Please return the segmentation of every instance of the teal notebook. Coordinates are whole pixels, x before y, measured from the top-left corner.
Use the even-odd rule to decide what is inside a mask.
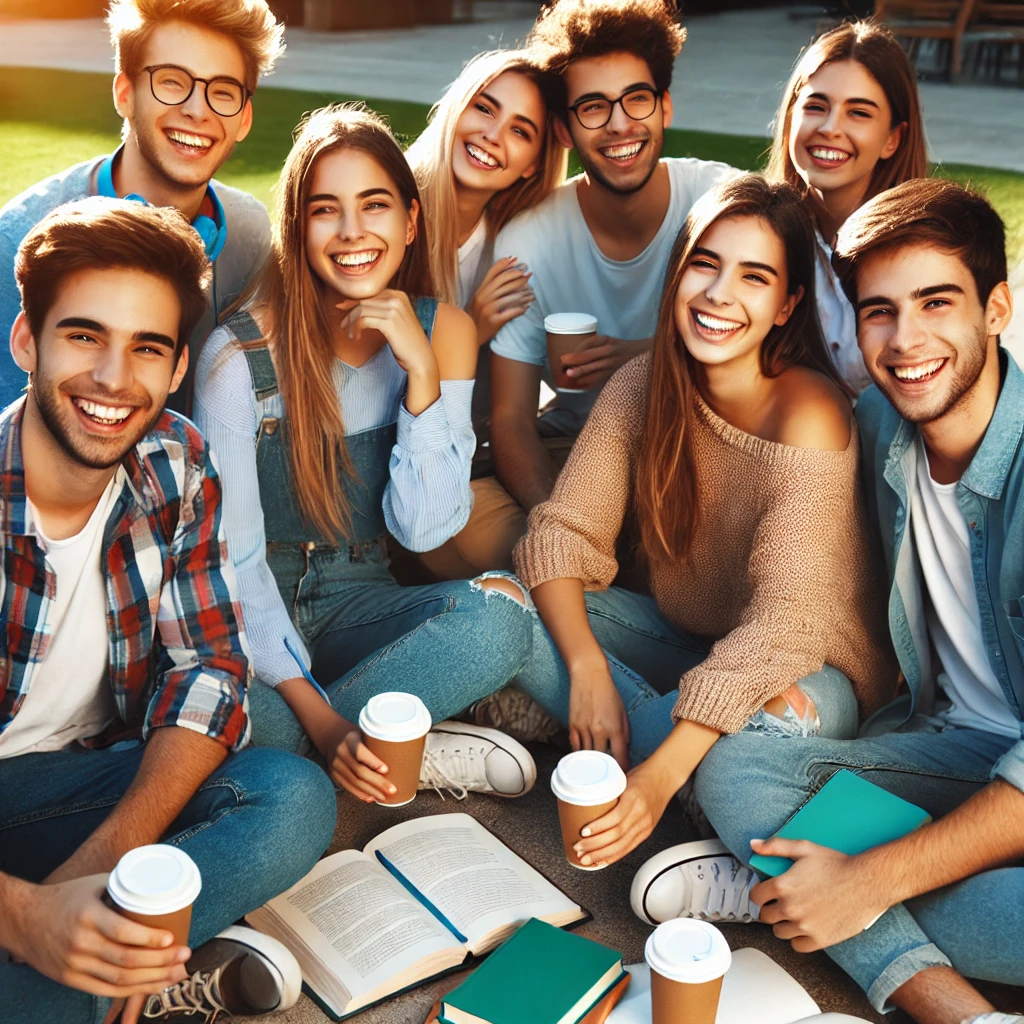
[[[442,1001],[441,1018],[452,1024],[575,1024],[623,975],[621,954],[592,940],[563,931],[532,917],[472,974]]]
[[[782,838],[807,840],[852,856],[900,838],[931,820],[930,815],[917,806],[894,795],[847,769],[841,769],[831,776],[819,792],[798,810],[775,835]],[[761,874],[774,877],[786,871],[793,863],[789,858],[752,855],[749,865]]]

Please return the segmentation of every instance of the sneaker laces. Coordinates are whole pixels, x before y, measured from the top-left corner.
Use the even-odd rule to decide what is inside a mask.
[[[457,745],[441,745],[434,749],[426,748],[420,774],[420,788],[432,788],[444,799],[443,789],[459,800],[465,800],[469,791],[490,791],[491,787],[487,779],[485,759],[493,745],[477,747],[462,737]]]
[[[695,887],[703,886],[703,892],[698,888],[690,905],[695,908],[703,906],[703,910],[695,910],[690,916],[709,921],[739,921],[750,923],[758,919],[761,908],[750,900],[750,891],[758,880],[757,874],[732,856],[720,856],[703,862],[704,878],[695,878],[693,882]]]
[[[167,988],[157,994],[148,997],[143,1013],[143,1019],[156,1019],[170,1017],[173,1013],[199,1017],[206,1024],[212,1024],[219,1019],[222,1013],[231,1016],[230,1011],[221,1003],[219,985],[223,964],[210,971],[199,971],[183,981]]]

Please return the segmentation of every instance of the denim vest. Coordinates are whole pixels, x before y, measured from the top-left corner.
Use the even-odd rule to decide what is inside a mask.
[[[990,664],[1012,711],[1024,721],[1024,455],[1020,450],[1024,430],[1024,375],[1012,357],[1000,348],[1003,381],[996,408],[980,446],[957,485],[956,497],[969,529],[971,561],[983,635]],[[878,528],[891,585],[888,608],[892,640],[910,692],[877,714],[867,726],[872,733],[897,727],[916,712],[932,714],[936,696],[935,670],[926,622],[927,597],[910,526],[910,484],[917,470],[917,428],[903,419],[875,386],[863,393],[855,409],[861,433],[864,477],[869,518]]]
[[[267,545],[267,562],[296,624],[308,642],[314,643],[347,583],[391,581],[386,550],[387,532],[382,507],[384,492],[389,481],[391,452],[396,442],[396,422],[345,436],[353,474],[340,473],[339,482],[350,508],[350,528],[326,540],[304,520],[292,487],[284,408],[273,362],[259,327],[247,311],[235,313],[223,324],[243,344],[261,417],[256,438],[257,472]],[[431,337],[439,301],[430,297],[415,300],[415,311],[429,341]]]

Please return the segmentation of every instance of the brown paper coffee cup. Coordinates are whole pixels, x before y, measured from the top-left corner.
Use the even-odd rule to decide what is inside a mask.
[[[410,803],[416,796],[427,735],[425,734],[415,739],[398,742],[382,740],[364,733],[363,741],[368,748],[387,765],[389,770],[383,778],[396,787],[397,792],[386,800],[378,801],[386,806],[399,806]]]
[[[557,798],[558,811],[564,849],[567,859],[572,866],[582,870],[598,870],[597,865],[581,865],[573,847],[582,838],[581,831],[585,826],[601,817],[618,804],[618,798],[607,802],[596,805],[584,805],[572,804]]]
[[[675,981],[667,978],[652,969],[651,976],[652,1024],[715,1024],[723,979],[722,977],[698,984]]]
[[[562,356],[576,351],[582,341],[595,335],[597,331],[597,320],[588,314],[570,313],[560,313],[547,316],[544,321],[547,341],[548,360],[554,388],[559,391],[581,393],[587,389],[580,387],[578,381],[568,376],[560,361]]]
[[[126,910],[120,906],[112,899],[113,907],[121,916],[151,928],[170,931],[174,936],[176,945],[188,945],[192,910],[192,903],[174,913],[149,915]]]

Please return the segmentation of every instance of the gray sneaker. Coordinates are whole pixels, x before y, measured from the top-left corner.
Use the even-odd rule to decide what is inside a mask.
[[[472,723],[501,730],[521,742],[552,742],[565,730],[550,714],[530,697],[510,685],[471,705],[462,718]]]
[[[164,1024],[212,1024],[236,1015],[259,1015],[290,1008],[298,1000],[302,982],[299,965],[287,948],[275,939],[247,927],[231,926],[213,939],[196,949],[185,967],[191,972],[188,978],[148,998],[140,1019],[144,1021],[160,1021]]]

